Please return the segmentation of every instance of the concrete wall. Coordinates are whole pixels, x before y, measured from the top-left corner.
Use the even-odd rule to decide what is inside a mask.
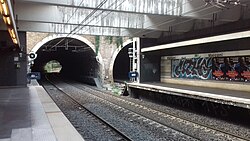
[[[227,41],[223,41],[210,43],[206,43],[195,45],[185,46],[173,48],[157,50],[158,51],[146,52],[151,54],[151,55],[170,56],[184,55],[193,54],[198,54],[207,53],[207,54],[220,52],[233,51],[246,50],[250,49],[249,45],[250,43],[250,38],[246,38],[242,39],[232,40]]]
[[[195,86],[211,88],[215,88],[231,90],[242,91],[250,92],[250,84],[248,83],[242,83],[221,81],[203,80],[205,81],[199,80],[181,79],[165,78],[164,80],[163,78],[161,82],[165,83],[178,84],[184,85]]]
[[[159,82],[160,80],[160,56],[143,55],[142,55],[141,59],[140,80],[142,82]]]
[[[18,33],[22,50],[22,52],[21,52],[20,48],[16,48],[14,47],[7,31],[0,31],[1,36],[0,40],[1,44],[0,45],[0,57],[1,55],[0,64],[0,86],[26,86],[27,82],[27,78],[26,77],[27,73],[26,44],[26,33],[24,32],[20,32]],[[23,54],[19,54],[19,53],[21,53]]]
[[[198,26],[206,23],[195,24],[192,31],[191,29],[190,31],[180,35],[179,34],[175,35],[170,34],[167,32],[160,37],[157,41],[158,44],[164,44],[186,40],[199,38],[212,36],[216,35],[220,35],[230,33],[242,31],[250,29],[250,23],[249,25],[250,20],[249,17],[246,17],[250,12],[248,8],[248,11],[244,10],[242,11],[244,11],[241,16],[242,19],[234,22],[230,22],[226,24],[223,24],[218,26],[212,27],[214,26],[209,26],[208,28],[200,29],[196,27],[197,26]],[[197,28],[196,30],[195,27]],[[245,19],[244,17],[245,16]],[[246,20],[243,20],[244,19]]]
[[[165,79],[171,78],[171,59],[170,59],[167,57],[161,57],[161,81],[163,81]]]

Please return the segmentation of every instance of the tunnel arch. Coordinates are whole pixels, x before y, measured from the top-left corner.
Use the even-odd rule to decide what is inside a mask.
[[[95,49],[95,47],[90,41],[83,37],[78,35],[74,35],[62,34],[56,34],[46,37],[35,45],[31,50],[31,52],[35,53],[46,43],[55,39],[61,38],[65,38],[69,37],[75,39],[76,39],[83,42],[84,43],[85,43],[95,52],[96,52]],[[100,53],[99,52],[97,56],[100,61],[100,62],[103,66],[103,60]]]
[[[97,66],[96,66],[94,71],[97,71],[97,76],[96,76],[101,83],[103,82],[104,78],[105,71],[104,66],[103,60],[101,55],[100,52],[96,55],[95,47],[90,41],[83,37],[79,35],[58,34],[57,34],[56,34],[49,36],[44,38],[44,39],[39,42],[32,48],[30,53],[34,53],[37,54],[38,57],[37,58],[33,60],[34,65],[37,65],[34,63],[37,63],[37,59],[39,58],[39,52],[41,55],[41,51],[44,47],[44,46],[50,42],[57,40],[57,41],[63,38],[68,39],[72,39],[78,42],[78,45],[80,42],[87,46],[88,52],[89,52],[92,54],[88,56],[91,56],[92,62],[93,60],[96,62]],[[56,60],[60,62],[62,66],[68,66],[61,60]],[[45,59],[43,62],[49,61],[50,60],[46,60],[48,58],[45,58]],[[81,58],[78,60],[78,64],[80,59],[84,61],[86,61],[85,60]],[[73,58],[69,58],[69,60],[72,59],[73,61],[74,57],[72,54]],[[39,65],[42,67],[42,64]],[[72,49],[71,51],[73,52]],[[31,59],[30,61],[32,61]],[[87,64],[86,62],[85,64]],[[41,59],[41,56],[40,57]],[[40,69],[41,71],[41,68]]]
[[[127,57],[128,55],[127,49],[131,46],[131,48],[133,44],[133,40],[131,39],[130,39],[128,40],[127,41],[123,43],[123,45],[118,47],[114,52],[111,59],[109,70],[109,75],[111,82],[113,82],[117,79],[118,81],[119,77],[118,79],[116,78],[115,77],[114,71],[116,71],[115,66],[116,66],[118,62],[117,63],[117,59],[120,53],[121,55],[121,52],[126,52]],[[128,76],[128,74],[125,75]],[[123,77],[125,77],[124,75]],[[128,78],[127,79],[128,81]]]

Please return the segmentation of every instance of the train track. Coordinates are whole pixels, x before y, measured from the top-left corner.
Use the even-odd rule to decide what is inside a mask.
[[[92,118],[90,119],[95,121],[93,122],[100,122],[98,123],[102,125],[101,126],[105,128],[104,130],[111,134],[107,135],[109,136],[113,136],[111,138],[116,140],[123,141],[132,141],[127,135],[117,129],[108,122],[102,118],[91,111],[82,104],[79,102],[69,94],[65,92],[61,89],[59,88],[52,82],[47,79],[48,81],[51,85],[49,89],[52,90],[53,88],[58,90],[59,91],[65,96],[63,98],[65,103],[65,101],[69,102],[75,107],[81,111],[81,113],[86,114],[88,118]],[[45,86],[46,91],[50,94],[50,92],[46,88]],[[81,127],[77,126],[76,129],[78,129]],[[66,112],[66,117],[69,113]],[[70,121],[74,123],[77,121]],[[53,96],[52,97],[54,100]],[[110,140],[109,138],[108,140]]]
[[[195,140],[210,140],[214,138],[215,138],[215,140],[249,140],[249,138],[246,138],[233,133],[222,130],[197,122],[192,121],[192,120],[177,116],[173,114],[165,113],[152,108],[147,107],[136,103],[131,102],[113,95],[108,95],[116,99],[117,103],[109,99],[105,99],[104,92],[97,89],[93,89],[93,87],[86,86],[73,84],[71,83],[66,83],[82,91],[89,93],[95,97],[101,102],[99,103],[104,103],[115,109],[120,110],[120,112],[122,112],[127,115],[131,115],[134,119],[138,119],[143,121],[144,122],[148,122],[149,126],[154,125],[161,128],[162,127],[167,127],[184,134],[188,136],[189,136]],[[159,120],[156,119],[140,113],[139,111],[145,111],[148,113],[153,113],[154,115],[168,119],[174,120],[174,121],[179,122],[176,124],[184,124],[193,125],[190,127],[196,128],[201,131],[204,130],[206,131],[203,133],[216,134],[216,136],[211,138],[210,137],[206,138],[204,136],[202,137],[193,132],[189,132],[182,128],[177,127],[177,128],[173,125],[172,125],[170,120],[167,123],[163,121]],[[119,103],[123,103],[123,105],[129,105],[132,107],[136,107],[131,110],[131,108],[126,107],[122,106],[122,108]]]
[[[149,119],[139,114],[133,112],[122,107],[118,105],[116,105],[98,97],[94,96],[95,97],[94,99],[99,101],[97,102],[96,100],[95,103],[101,103],[101,105],[108,105],[108,107],[112,107],[113,110],[117,110],[120,113],[125,116],[127,116],[125,119],[129,120],[126,122],[132,122],[136,123],[141,122],[143,122],[139,124],[146,124],[145,128],[151,128],[149,129],[155,128],[153,131],[157,132],[155,133],[151,133],[153,132],[151,131],[145,134],[146,133],[137,133],[137,131],[129,129],[130,130],[131,130],[130,133],[124,133],[132,140],[193,140],[194,141],[199,140],[199,139],[192,135],[184,132],[182,132],[177,129],[172,128],[159,123],[159,122]],[[146,137],[143,138],[145,139],[141,139],[144,137],[138,137],[139,136],[147,135],[149,136],[153,136],[149,134],[157,134],[163,137],[155,138],[150,137],[150,139],[149,139]],[[58,84],[60,83],[54,85],[61,91],[64,89],[66,90],[70,90],[64,85],[58,86],[63,83]],[[80,98],[69,96],[73,99],[77,101],[80,99]],[[126,129],[124,128],[131,128],[131,124],[130,127],[125,127],[128,125],[123,126],[123,127],[125,131]],[[63,93],[66,93],[67,95],[71,95],[67,92],[63,91]],[[91,95],[93,98],[93,95],[89,93],[87,93],[87,95]],[[144,129],[139,128],[139,132]],[[136,127],[132,127],[132,129],[136,129]],[[81,97],[86,97],[82,95],[81,95]],[[159,134],[157,130],[161,131],[159,132]],[[131,133],[133,134],[135,135],[131,135]],[[80,103],[81,105],[81,102],[77,102]],[[83,92],[86,93],[86,92],[87,91]]]
[[[197,122],[193,120],[191,120],[187,118],[181,117],[170,113],[166,113],[147,107],[146,107],[142,105],[128,101],[126,100],[113,95],[110,95],[111,97],[116,98],[119,102],[123,102],[128,105],[134,106],[141,110],[146,110],[146,111],[154,113],[156,115],[162,116],[165,117],[169,117],[181,120],[185,122],[188,122],[196,124],[196,126],[205,127],[207,131],[208,130],[210,130],[212,132],[217,132],[220,134],[225,134],[226,136],[230,136],[235,139],[237,140],[241,140],[250,141],[250,138],[246,137],[243,137],[239,135],[232,132],[230,132],[207,125],[203,123]],[[95,88],[88,86],[84,85],[86,86],[81,85],[80,87],[72,84],[67,83],[70,85],[82,90],[87,91],[92,94],[102,99],[104,98],[102,97],[101,97],[100,93],[104,94],[104,92],[96,88]],[[181,130],[177,129],[173,127],[170,127],[177,131],[185,133]],[[164,123],[157,121],[161,124],[166,126],[170,126]],[[114,104],[112,100],[107,99],[107,101],[108,101]],[[191,136],[194,138],[198,138],[197,137],[190,135]],[[135,111],[132,112],[134,112],[140,115],[140,114]],[[130,110],[132,109],[128,109],[126,110]],[[153,119],[149,118],[152,120],[155,120]],[[141,116],[145,116],[143,115],[141,115]],[[98,93],[100,94],[97,94]]]

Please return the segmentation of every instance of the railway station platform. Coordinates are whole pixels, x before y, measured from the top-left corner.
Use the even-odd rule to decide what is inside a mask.
[[[26,87],[0,87],[0,141],[85,141],[64,115],[47,93],[36,81],[32,80],[31,84]]]
[[[154,82],[149,82],[145,83],[128,83],[127,86],[129,88],[141,89],[142,90],[161,93],[169,95],[172,95],[184,97],[201,100],[213,102],[223,104],[240,107],[243,108],[250,109],[250,92],[245,91],[231,90],[217,88],[213,88],[196,86],[192,86],[177,84],[166,83]]]

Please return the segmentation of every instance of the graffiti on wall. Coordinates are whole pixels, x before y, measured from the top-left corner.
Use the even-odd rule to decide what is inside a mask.
[[[213,58],[213,79],[217,80],[221,80],[240,81],[250,81],[250,56],[242,56],[240,57],[223,57]]]
[[[212,58],[192,58],[188,59],[173,59],[172,62],[172,77],[177,78],[183,78],[200,79],[211,79],[212,77]]]

